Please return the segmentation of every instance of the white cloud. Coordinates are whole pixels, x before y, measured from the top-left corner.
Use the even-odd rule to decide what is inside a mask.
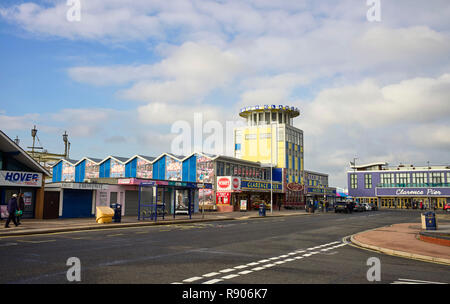
[[[41,117],[40,114],[26,114],[19,116],[12,116],[4,115],[7,113],[0,113],[0,129],[3,130],[22,130],[28,128],[32,128],[31,124],[35,121],[39,119]]]
[[[77,67],[69,69],[69,75],[75,80],[96,85],[113,85],[133,83],[131,87],[120,92],[120,97],[127,99],[148,102],[196,102],[200,100],[213,90],[228,85],[243,68],[239,58],[230,52],[221,50],[217,47],[199,43],[187,42],[179,47],[173,48],[167,58],[158,63],[151,65],[102,67]]]
[[[423,123],[450,117],[450,73],[437,78],[418,78],[406,80],[399,83],[382,87],[370,79],[355,85],[322,90],[312,103],[299,107],[304,109],[305,117],[298,122],[300,127],[307,128],[314,134],[319,134],[332,125],[343,125],[355,127],[374,128],[390,125],[396,125],[406,123]]]
[[[195,113],[200,113],[203,117],[203,121],[211,120],[224,121],[227,119],[227,111],[221,108],[215,106],[203,105],[194,106],[190,105],[172,105],[165,103],[151,103],[138,108],[138,117],[140,122],[146,125],[169,125],[179,120],[192,122]]]
[[[409,138],[412,143],[417,147],[422,148],[427,148],[442,149],[445,151],[450,152],[450,118],[446,124],[439,124],[435,123],[417,126],[412,128],[408,133]],[[447,153],[447,158],[442,161],[450,161],[450,156],[449,158]]]

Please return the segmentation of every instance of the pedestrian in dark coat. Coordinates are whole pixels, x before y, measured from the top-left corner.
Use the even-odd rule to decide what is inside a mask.
[[[5,228],[9,228],[9,224],[11,220],[12,220],[17,228],[18,225],[16,221],[16,215],[15,213],[17,209],[17,194],[13,194],[12,198],[10,199],[8,203],[8,207],[7,207],[9,215],[5,225]]]
[[[24,201],[23,195],[24,197],[24,193],[19,193],[18,202],[18,210],[22,211],[21,212],[21,214],[17,216],[16,220],[19,226],[21,224],[20,221],[20,220],[23,215],[24,210],[25,206]]]

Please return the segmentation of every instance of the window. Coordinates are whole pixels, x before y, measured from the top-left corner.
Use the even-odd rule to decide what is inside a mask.
[[[224,176],[224,166],[223,162],[217,162],[217,176]]]
[[[422,185],[427,183],[427,174],[425,173],[412,173],[412,183],[416,185]]]
[[[400,184],[401,188],[402,187],[408,186],[406,185],[410,183],[410,177],[409,173],[397,173],[396,175],[397,183]]]
[[[371,189],[372,187],[372,175],[370,174],[365,174],[365,188],[367,189]]]
[[[394,174],[392,173],[384,173],[386,174],[381,174],[381,184],[384,185],[391,185],[395,183],[394,178]]]
[[[448,173],[447,174],[447,183],[450,183],[450,172]]]
[[[431,173],[431,183],[434,184],[439,184],[444,183],[444,173],[442,172],[435,172]]]
[[[353,189],[357,189],[357,175],[355,174],[351,174],[350,176],[351,184],[351,188]]]

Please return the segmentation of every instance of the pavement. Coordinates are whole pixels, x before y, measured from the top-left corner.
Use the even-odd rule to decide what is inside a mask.
[[[176,215],[175,219],[172,215],[168,215],[163,219],[158,217],[157,221],[147,220],[138,220],[136,216],[122,216],[121,223],[108,223],[102,224],[96,223],[95,217],[87,218],[63,219],[46,219],[42,220],[36,219],[21,219],[21,225],[16,227],[11,221],[9,228],[4,228],[4,218],[0,223],[0,237],[54,233],[74,231],[105,229],[112,229],[128,227],[138,227],[158,225],[166,225],[186,223],[193,223],[215,221],[238,220],[243,220],[251,218],[261,218],[258,211],[248,211],[246,212],[231,212],[223,213],[213,212],[197,213],[193,214],[191,219],[186,215]],[[311,215],[303,210],[274,210],[273,213],[266,211],[266,217],[294,216],[301,215]]]
[[[450,265],[450,246],[436,243],[426,242],[420,239],[420,234],[424,232],[421,228],[421,223],[401,223],[362,232],[351,236],[352,243],[360,247],[381,252],[385,254],[418,260],[442,264],[446,265]],[[438,221],[438,229],[433,233],[436,237],[448,235],[450,231],[450,225],[439,225]]]

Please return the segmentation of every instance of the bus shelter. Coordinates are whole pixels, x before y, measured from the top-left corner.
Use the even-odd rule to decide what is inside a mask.
[[[182,215],[187,216],[191,219],[194,212],[198,210],[199,202],[199,189],[212,188],[212,184],[186,182],[172,181],[143,181],[139,183],[138,192],[138,220],[144,220],[148,219],[156,221],[159,217],[163,219],[167,216],[172,215],[174,219],[178,215]]]

